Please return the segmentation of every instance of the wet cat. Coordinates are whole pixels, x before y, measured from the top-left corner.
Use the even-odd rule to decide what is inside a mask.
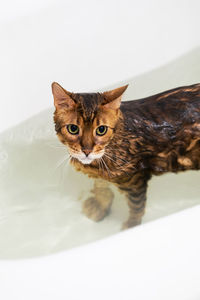
[[[128,220],[124,223],[123,228],[128,228],[140,224],[145,208],[147,184],[152,175],[160,175],[167,172],[175,172],[200,169],[200,84],[181,87],[138,100],[121,102],[122,96],[128,85],[102,93],[72,93],[67,91],[58,84],[54,82],[52,86],[55,108],[54,118],[57,135],[61,142],[66,145],[71,156],[71,162],[77,170],[81,171],[95,178],[94,196],[86,200],[83,205],[83,212],[90,218],[95,221],[101,220],[109,213],[113,198],[113,194],[108,186],[109,181],[115,185],[126,194],[130,213]]]

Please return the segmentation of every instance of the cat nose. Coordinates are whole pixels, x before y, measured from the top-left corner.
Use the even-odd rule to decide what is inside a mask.
[[[93,151],[90,149],[82,149],[82,150],[85,154],[87,156]]]

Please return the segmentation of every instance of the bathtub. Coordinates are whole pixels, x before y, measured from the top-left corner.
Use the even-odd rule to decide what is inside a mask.
[[[197,33],[200,23],[197,13],[200,5],[197,1],[170,1],[163,3],[156,1],[108,1],[86,1],[82,2],[65,1],[35,1],[26,6],[22,0],[17,7],[16,2],[2,9],[2,43],[0,51],[1,72],[0,153],[0,274],[1,298],[5,300],[84,299],[142,299],[163,300],[167,299],[196,300],[200,299],[200,241],[199,237],[200,219],[200,171],[194,171],[178,174],[168,174],[158,177],[153,177],[149,185],[147,206],[142,225],[122,232],[121,225],[128,215],[128,209],[122,197],[114,187],[115,199],[110,216],[95,224],[81,213],[81,203],[89,194],[93,181],[80,173],[75,172],[66,161],[66,150],[56,139],[52,118],[53,114],[52,97],[50,87],[51,82],[55,80],[71,91],[99,91],[130,83],[123,100],[137,99],[178,86],[200,82],[200,39]]]

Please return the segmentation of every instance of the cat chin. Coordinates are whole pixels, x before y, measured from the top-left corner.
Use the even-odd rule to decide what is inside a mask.
[[[82,159],[78,158],[79,161],[83,164],[89,164],[93,162],[94,160],[95,159],[91,159],[86,157],[87,158]]]

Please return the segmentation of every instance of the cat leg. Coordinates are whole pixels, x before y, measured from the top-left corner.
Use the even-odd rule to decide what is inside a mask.
[[[109,183],[104,180],[100,179],[95,179],[94,187],[92,191],[93,195],[93,196],[88,198],[83,204],[83,212],[86,216],[94,221],[98,221],[102,220],[105,216],[109,214],[109,213],[114,196],[113,192],[111,190],[108,185],[108,184]]]
[[[133,227],[141,224],[142,219],[142,215],[143,217],[145,211],[146,197],[146,191],[141,190],[134,191],[136,190],[132,190],[129,194],[128,197],[129,215],[129,216],[128,220],[124,223],[122,228],[125,229]]]
[[[120,186],[119,188],[120,190],[125,192],[126,195],[129,208],[129,216],[128,220],[124,223],[122,229],[125,229],[133,227],[138,225],[141,224],[142,218],[144,214],[145,210],[146,198],[147,184],[147,180],[139,176],[137,176],[137,177],[133,179],[130,185],[126,186]]]

